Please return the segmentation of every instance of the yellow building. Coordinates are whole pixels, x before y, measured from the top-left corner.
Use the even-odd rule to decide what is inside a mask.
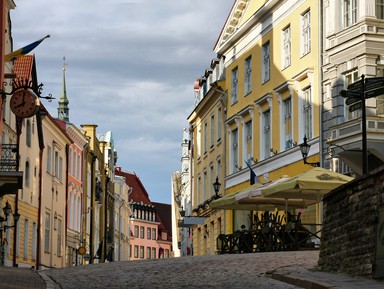
[[[224,101],[226,97],[223,65],[223,59],[213,59],[210,68],[206,70],[201,78],[197,80],[194,85],[196,101],[196,107],[188,118],[190,126],[191,156],[191,161],[192,207],[194,217],[201,218],[199,222],[196,222],[192,228],[193,234],[193,255],[215,255],[217,250],[216,241],[219,234],[223,233],[225,223],[223,211],[212,210],[209,205],[211,201],[217,198],[217,193],[222,194],[223,190],[219,190],[216,194],[213,184],[217,181],[224,184],[225,150],[224,116],[225,112]]]
[[[236,0],[214,49],[217,55],[225,59],[225,75],[228,91],[228,97],[226,107],[226,147],[225,195],[232,194],[249,185],[249,169],[246,162],[250,165],[262,183],[277,179],[284,175],[293,176],[310,169],[310,165],[305,165],[299,147],[306,136],[311,147],[308,157],[308,162],[317,162],[319,158],[319,116],[321,98],[319,54],[319,1],[262,1]],[[249,211],[234,211],[233,216],[227,212],[226,233],[239,229],[242,224],[250,227]],[[302,215],[307,221],[316,221],[315,208],[310,208]]]

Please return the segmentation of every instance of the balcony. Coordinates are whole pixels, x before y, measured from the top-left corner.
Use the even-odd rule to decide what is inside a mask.
[[[23,176],[23,172],[18,171],[19,163],[19,159],[17,153],[18,149],[16,144],[2,144],[1,147],[0,172],[0,197],[7,194],[16,194],[18,189],[22,189]]]
[[[352,120],[344,122],[336,126],[330,127],[331,137],[326,141],[330,148],[332,148],[334,157],[337,157],[350,167],[354,171],[358,174],[362,175],[362,131],[361,118],[357,118]],[[370,171],[383,165],[384,165],[384,117],[370,116],[366,118],[367,138],[368,171]]]

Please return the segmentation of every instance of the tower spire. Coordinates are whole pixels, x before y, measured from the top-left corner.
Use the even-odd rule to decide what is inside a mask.
[[[59,100],[58,115],[58,119],[63,120],[61,121],[69,122],[69,106],[68,108],[69,101],[67,97],[66,88],[66,77],[65,79],[66,66],[68,65],[65,60],[66,60],[65,55],[63,58],[63,79],[62,90],[62,94]]]

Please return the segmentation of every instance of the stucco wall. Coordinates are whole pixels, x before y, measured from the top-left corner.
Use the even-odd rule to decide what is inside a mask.
[[[319,263],[319,267],[323,270],[341,272],[354,275],[371,276],[373,273],[373,266],[375,258],[375,247],[377,223],[377,208],[383,205],[384,193],[384,169],[383,167],[334,190],[323,198],[324,208],[324,223]]]

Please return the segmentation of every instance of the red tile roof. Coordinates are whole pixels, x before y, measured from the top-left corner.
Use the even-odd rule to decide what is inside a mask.
[[[22,79],[31,80],[30,77],[31,77],[32,69],[34,61],[34,54],[30,55],[25,55],[19,58],[18,58],[14,61],[14,65],[13,70],[17,77],[17,78]]]
[[[152,205],[151,200],[150,202],[149,196],[145,188],[140,179],[135,173],[131,172],[127,172],[123,171],[119,167],[115,169],[115,174],[119,176],[122,176],[126,178],[126,183],[132,190],[129,195],[129,202],[143,203],[148,205]]]

